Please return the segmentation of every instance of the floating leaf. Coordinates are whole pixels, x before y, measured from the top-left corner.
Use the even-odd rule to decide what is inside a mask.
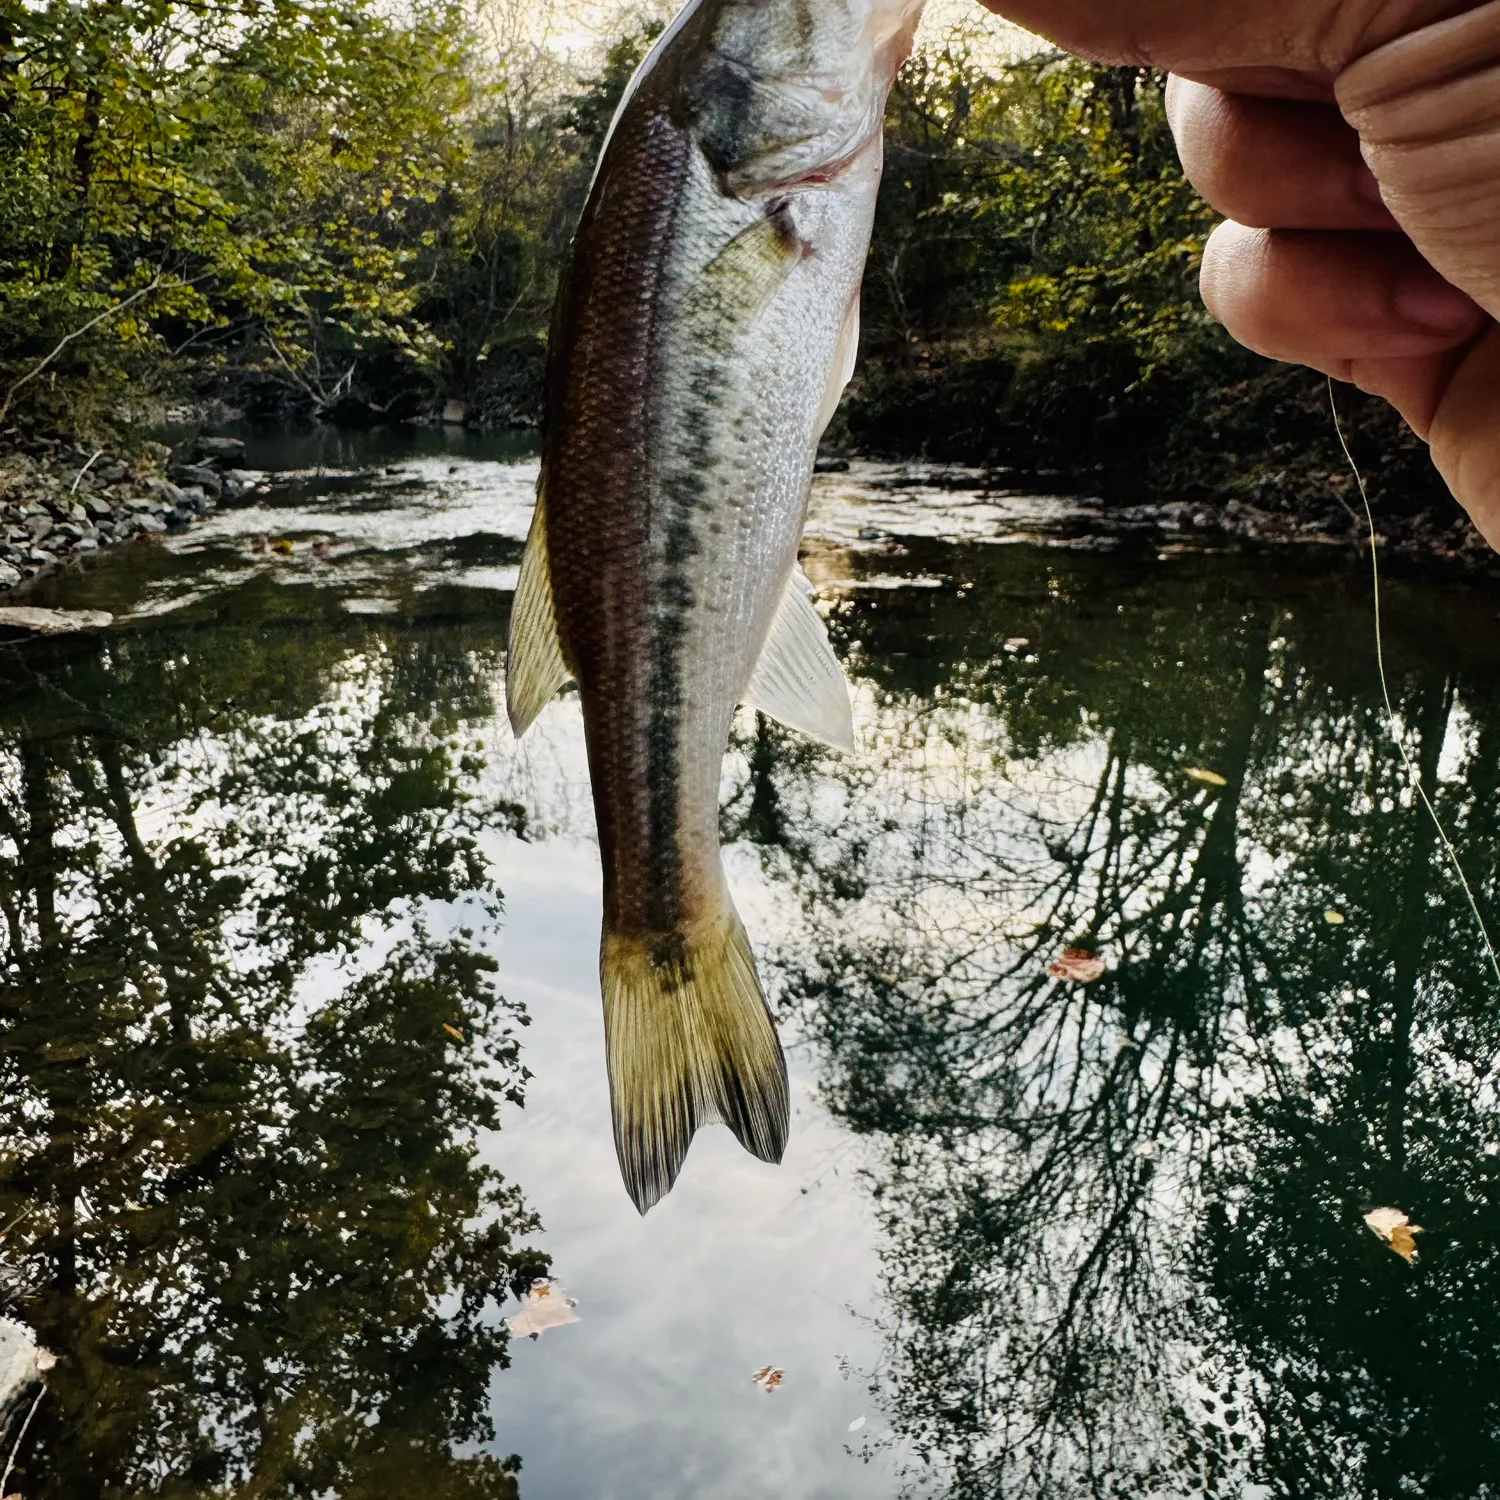
[[[1049,966],[1049,974],[1056,978],[1081,983],[1091,983],[1103,976],[1108,966],[1102,959],[1087,949],[1074,947],[1065,948],[1060,958]]]
[[[280,555],[285,556],[291,556],[294,550],[294,546],[293,542],[287,539],[279,539],[271,544],[271,550]]]
[[[851,1433],[859,1431],[866,1425],[866,1417],[863,1414],[850,1423],[847,1430]]]
[[[1325,922],[1333,926],[1339,926],[1344,925],[1347,919],[1343,913],[1333,908],[1329,908],[1323,913]]]
[[[768,1365],[754,1373],[752,1379],[768,1396],[780,1387],[784,1379],[784,1370]]]
[[[1196,767],[1185,768],[1184,773],[1187,777],[1204,785],[1217,788],[1227,787],[1227,779],[1218,773],[1208,769]]]
[[[1031,644],[1028,638],[1016,637],[1005,640],[1002,647],[1006,652],[1014,654],[1025,650]]]
[[[448,1023],[443,1023],[442,1029],[451,1036],[461,1043],[465,1043],[467,1039],[462,1031]]]
[[[534,1284],[524,1299],[522,1311],[507,1321],[512,1336],[537,1339],[544,1330],[582,1321],[574,1311],[578,1304],[576,1299],[562,1295],[552,1282],[542,1281]]]
[[[1404,1212],[1395,1208],[1386,1207],[1373,1210],[1365,1215],[1365,1223],[1376,1235],[1387,1243],[1393,1251],[1409,1263],[1414,1263],[1418,1253],[1414,1236],[1422,1232],[1422,1226],[1412,1224]]]

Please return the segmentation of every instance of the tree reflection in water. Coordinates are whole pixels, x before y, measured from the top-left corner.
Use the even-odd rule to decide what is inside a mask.
[[[515,1238],[538,1227],[516,1190],[475,1159],[474,1136],[525,1083],[514,1028],[526,1018],[498,994],[472,931],[423,921],[432,903],[461,902],[472,929],[491,923],[499,907],[473,843],[463,721],[489,718],[492,669],[455,644],[344,627],[307,631],[292,622],[258,631],[246,624],[142,631],[4,656],[0,686],[0,1088],[0,1206],[7,1303],[61,1359],[21,1454],[17,1482],[28,1497],[259,1495],[512,1497],[514,1464],[455,1450],[487,1435],[488,1378],[507,1358],[495,1303],[546,1267]]]
[[[1001,549],[957,554],[956,589],[848,594],[835,623],[858,663],[870,709],[858,763],[782,751],[780,731],[760,727],[725,818],[803,898],[804,926],[779,957],[783,995],[823,1057],[827,1102],[879,1146],[867,1171],[883,1234],[886,1360],[870,1375],[913,1487],[961,1497],[1491,1496],[1500,1465],[1500,1154],[1494,1071],[1500,1048],[1500,1002],[1480,939],[1382,722],[1365,580],[1179,562],[1170,576],[1126,562]],[[1486,910],[1493,910],[1500,695],[1493,599],[1433,588],[1398,592],[1391,609],[1393,687],[1405,742],[1457,843]],[[1427,1227],[1411,1269],[1364,1229],[1362,1213],[1389,1203]],[[1099,950],[1111,972],[1089,987],[1051,979],[1048,962],[1073,941]],[[1195,766],[1219,773],[1222,789],[1184,775]],[[1029,637],[1029,650],[997,651],[1005,637]]]

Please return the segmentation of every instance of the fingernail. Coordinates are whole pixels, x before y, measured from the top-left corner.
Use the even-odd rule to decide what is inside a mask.
[[[1396,286],[1394,303],[1397,313],[1407,321],[1435,331],[1456,333],[1478,324],[1479,309],[1469,296],[1431,273],[1418,273],[1405,278]]]

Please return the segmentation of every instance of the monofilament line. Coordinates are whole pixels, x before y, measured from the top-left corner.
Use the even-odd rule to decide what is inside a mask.
[[[1328,381],[1329,401],[1335,428],[1344,456],[1357,485],[1369,530],[1373,590],[1376,661],[1388,730],[1405,766],[1410,781],[1434,826],[1452,869],[1464,893],[1483,941],[1496,981],[1500,986],[1500,961],[1472,887],[1448,833],[1423,783],[1421,772],[1406,746],[1394,709],[1384,657],[1381,579],[1378,550],[1380,542],[1364,477],[1353,455],[1337,408],[1333,380]]]

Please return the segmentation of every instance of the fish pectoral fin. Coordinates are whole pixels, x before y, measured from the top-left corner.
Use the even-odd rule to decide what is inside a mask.
[[[557,626],[547,545],[544,497],[539,493],[512,606],[507,653],[506,692],[508,713],[515,738],[519,739],[572,675],[565,661]]]
[[[781,1047],[758,982],[754,959],[744,927],[726,896],[719,910],[685,930],[642,939],[605,930],[601,954],[607,1059],[617,1153],[626,1187],[642,1215],[672,1188],[697,1128],[713,1121],[725,1122],[746,1149],[765,1162],[781,1161],[790,1124],[787,1073]]]
[[[825,393],[815,428],[815,437],[820,437],[826,430],[856,369],[861,329],[861,305],[860,294],[857,289],[851,300],[840,331],[829,383]]]
[[[769,306],[807,251],[786,205],[779,203],[769,206],[765,215],[737,233],[702,270],[688,298],[689,315],[697,320],[708,319],[702,335],[711,343],[714,331],[722,329],[720,336],[737,336],[754,323]]]
[[[749,705],[789,727],[843,750],[855,749],[851,700],[845,676],[830,644],[826,628],[810,599],[810,585],[799,566],[793,568],[760,660],[755,669],[745,699]]]

